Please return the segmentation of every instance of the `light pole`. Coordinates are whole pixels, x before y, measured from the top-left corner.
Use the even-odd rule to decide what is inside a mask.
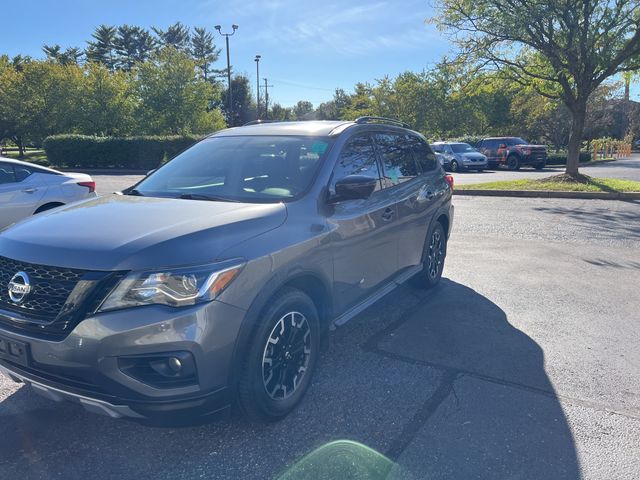
[[[220,24],[214,27],[218,32],[219,34],[225,37],[226,44],[227,64],[228,89],[227,100],[228,104],[227,106],[227,110],[229,117],[229,119],[232,123],[233,119],[232,93],[231,78],[230,53],[229,46],[229,37],[234,35],[239,25],[233,24],[231,33],[222,33]]]
[[[261,55],[256,55],[255,58],[256,66],[256,70],[257,74],[256,74],[257,96],[257,118],[259,121],[260,117],[260,85],[259,68],[259,64],[261,57]]]

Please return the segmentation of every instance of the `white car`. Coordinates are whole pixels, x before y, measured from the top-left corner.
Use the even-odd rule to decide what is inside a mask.
[[[29,163],[6,158],[0,156],[0,229],[34,214],[76,201],[96,196],[95,189],[95,183],[89,175],[77,173],[65,173]]]

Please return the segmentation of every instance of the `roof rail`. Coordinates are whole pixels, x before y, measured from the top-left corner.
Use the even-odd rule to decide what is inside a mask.
[[[393,125],[400,126],[404,128],[412,128],[407,124],[398,120],[390,119],[385,117],[373,116],[363,116],[356,119],[355,123],[359,124],[378,123]]]
[[[267,120],[257,119],[259,120],[254,120],[246,123],[242,126],[260,125],[258,124],[269,123],[277,123],[281,121],[279,120]]]

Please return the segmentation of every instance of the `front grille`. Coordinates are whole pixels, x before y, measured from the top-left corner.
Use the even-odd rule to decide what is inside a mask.
[[[126,272],[91,271],[59,267],[39,265],[13,260],[0,256],[0,323],[3,327],[16,332],[32,334],[53,339],[63,339],[81,321],[96,310],[106,294],[120,281]],[[14,302],[9,298],[8,286],[12,278],[21,271],[28,275],[31,290],[19,304]]]
[[[46,322],[53,321],[62,310],[70,294],[86,272],[82,270],[32,264],[13,260],[0,256],[0,308],[22,314]],[[10,298],[8,292],[9,283],[16,273],[21,271],[25,272],[29,276],[31,291],[21,303],[14,303]]]

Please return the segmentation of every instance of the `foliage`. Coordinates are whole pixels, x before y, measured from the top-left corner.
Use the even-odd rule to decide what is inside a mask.
[[[605,178],[593,178],[587,177],[587,181],[583,183],[577,182],[558,181],[553,177],[540,179],[527,179],[500,181],[477,184],[464,184],[456,185],[456,190],[522,190],[551,191],[567,191],[600,192],[614,193],[623,192],[640,192],[640,182],[635,181]]]
[[[207,133],[224,127],[224,121],[219,110],[210,107],[213,102],[218,99],[219,94],[213,85],[194,75],[196,67],[195,62],[184,52],[179,51],[172,47],[166,47],[154,55],[151,60],[140,65],[138,72],[138,93],[141,103],[139,114],[143,121],[139,132],[149,134],[168,134]]]
[[[572,121],[569,142],[569,158],[566,172],[577,176],[579,150],[582,138],[589,97],[603,82],[615,74],[640,69],[640,0],[605,2],[601,0],[585,0],[578,5],[574,0],[550,0],[543,2],[527,0],[437,0],[442,13],[434,19],[440,28],[450,33],[462,52],[460,60],[468,65],[501,67],[510,79],[533,89],[542,96],[562,102],[570,112]]]
[[[249,79],[245,76],[241,75],[237,75],[232,78],[232,105],[233,117],[228,122],[230,126],[241,126],[251,121],[256,119],[256,105],[254,101]],[[229,89],[225,89],[221,98],[224,100],[226,108],[226,101]],[[226,111],[228,119],[229,114]]]
[[[116,137],[101,137],[66,134],[47,137],[44,142],[44,147],[49,162],[56,167],[79,168],[122,168],[147,170],[155,168],[163,162],[179,153],[201,138],[194,136],[149,136],[120,138]]]

